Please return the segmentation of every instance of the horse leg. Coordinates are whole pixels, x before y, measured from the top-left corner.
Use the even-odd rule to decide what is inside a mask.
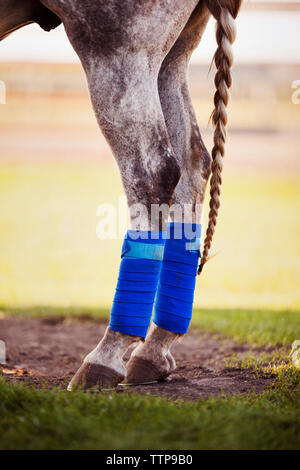
[[[158,73],[162,62],[186,23],[198,0],[189,0],[183,3],[179,0],[175,0],[171,8],[168,2],[154,2],[149,0],[142,2],[122,2],[115,0],[94,7],[93,2],[84,2],[74,1],[58,2],[54,10],[62,19],[71,42],[82,62],[87,76],[91,98],[98,122],[113,152],[119,167],[130,211],[131,229],[146,231],[161,231],[165,228],[168,216],[168,210],[160,217],[151,217],[153,205],[164,205],[169,208],[174,190],[180,178],[180,169],[172,150],[160,101],[157,84]],[[99,344],[85,359],[83,364],[70,383],[69,389],[79,386],[86,388],[94,386],[100,387],[116,384],[125,374],[123,356],[130,345],[140,340],[140,336],[127,334],[108,328],[105,336]],[[137,206],[144,209],[138,216]],[[47,6],[51,7],[51,0],[47,1]]]
[[[124,187],[130,209],[131,229],[146,231],[162,231],[166,224],[168,212],[162,220],[151,218],[151,204],[164,204],[168,207],[175,187],[180,177],[180,172],[177,162],[172,153],[160,105],[155,81],[148,74],[146,70],[139,69],[138,76],[131,77],[127,76],[125,89],[114,88],[110,85],[117,82],[120,77],[121,70],[107,70],[99,64],[88,73],[91,95],[100,125],[113,151],[119,166]],[[126,370],[122,358],[129,346],[142,338],[129,335],[108,328],[105,336],[99,344],[85,359],[84,363],[70,383],[69,388],[83,384],[87,389],[96,385],[100,388],[120,382],[125,376]],[[135,207],[146,209],[139,213],[135,213]],[[136,61],[136,58],[127,57],[126,61]],[[102,93],[98,90],[101,81]],[[145,102],[150,104],[144,107]],[[112,77],[115,72],[116,76]]]
[[[187,69],[191,53],[200,41],[210,14],[201,2],[194,11],[181,34],[165,59],[160,70],[158,83],[160,99],[168,132],[176,159],[180,166],[181,176],[173,195],[173,203],[182,207],[179,212],[180,220],[176,218],[179,211],[170,214],[173,221],[182,222],[181,216],[183,213],[185,222],[200,223],[205,190],[210,171],[211,158],[203,143],[197,123],[188,88],[187,77]],[[148,334],[145,343],[141,344],[134,350],[128,363],[126,381],[130,383],[138,383],[163,379],[176,367],[176,363],[170,351],[171,347],[177,339],[184,336],[157,326],[153,321]]]

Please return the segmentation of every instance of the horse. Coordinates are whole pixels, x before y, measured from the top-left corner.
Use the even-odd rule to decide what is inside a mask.
[[[227,112],[233,60],[232,47],[236,34],[235,22],[242,0],[103,0],[2,0],[0,4],[0,40],[26,24],[35,22],[48,31],[63,23],[67,35],[81,62],[87,78],[90,96],[97,120],[117,162],[129,208],[130,226],[123,243],[119,275],[109,323],[104,336],[94,350],[88,354],[68,386],[68,390],[115,387],[119,384],[145,384],[164,380],[177,366],[170,350],[172,345],[187,333],[191,319],[196,277],[202,270],[208,259],[220,205],[221,176],[225,151]],[[211,15],[216,21],[216,34],[217,48],[214,58],[216,68],[214,106],[212,117],[214,128],[214,145],[210,156],[203,142],[197,122],[188,87],[187,71],[192,52],[199,44]],[[202,256],[200,252],[201,218],[206,187],[210,179],[210,209]],[[130,348],[134,348],[126,364],[123,357]],[[151,325],[153,305],[155,312]]]

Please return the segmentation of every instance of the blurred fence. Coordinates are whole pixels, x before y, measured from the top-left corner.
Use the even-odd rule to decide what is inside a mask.
[[[80,95],[88,93],[85,77],[81,65],[75,64],[5,63],[0,65],[0,78],[6,85],[8,94],[17,93],[31,95],[50,95],[54,94],[67,95]],[[290,99],[291,93],[291,85],[293,81],[300,78],[300,64],[239,64],[234,67],[233,74],[233,93],[236,98],[251,98],[255,99],[261,95],[265,97],[270,96],[281,99]],[[214,88],[213,81],[215,71],[213,66],[209,72],[209,65],[203,64],[192,64],[189,71],[192,95],[196,98],[207,98]]]

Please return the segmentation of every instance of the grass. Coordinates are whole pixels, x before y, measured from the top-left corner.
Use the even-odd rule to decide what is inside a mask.
[[[300,338],[300,311],[292,311],[280,310],[282,311],[243,309],[225,309],[211,310],[196,309],[193,315],[192,325],[197,327],[203,330],[216,331],[233,338],[240,342],[255,343],[260,346],[265,345],[288,345],[296,339]]]
[[[300,444],[300,398],[299,377],[293,369],[287,368],[279,373],[278,380],[275,387],[258,396],[253,394],[246,397],[236,396],[202,400],[197,403],[170,402],[165,399],[135,395],[97,394],[71,393],[60,391],[39,391],[18,385],[12,386],[0,380],[0,448],[5,449],[242,449],[298,449]]]
[[[255,373],[272,373],[276,378],[274,384],[261,394],[251,393],[246,396],[236,396],[202,399],[195,403],[168,400],[147,395],[104,393],[98,394],[41,389],[7,383],[0,377],[0,449],[192,449],[300,449],[300,386],[299,373],[287,360],[286,351],[292,340],[299,336],[299,312],[238,310],[198,310],[194,312],[193,325],[233,337],[241,342],[247,341],[256,345],[282,345],[278,349],[270,350],[259,357],[252,355],[243,359],[232,357],[225,365],[231,368],[252,368]],[[33,316],[47,316],[51,315],[98,318],[108,314],[108,310],[76,307],[71,309],[54,307],[13,308],[3,307],[3,313]]]
[[[193,313],[192,326],[207,331],[220,333],[225,336],[233,338],[239,342],[243,342],[254,343],[258,346],[268,345],[277,346],[288,346],[296,339],[300,339],[300,311],[282,311],[243,309],[200,309],[196,308]],[[9,307],[0,305],[0,321],[1,315],[18,315],[30,317],[59,317],[95,319],[109,318],[109,310],[105,308],[77,307],[42,306],[28,307]]]

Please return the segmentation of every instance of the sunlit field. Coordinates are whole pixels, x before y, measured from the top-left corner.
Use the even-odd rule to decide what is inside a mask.
[[[207,335],[207,343],[195,344],[195,367],[190,365],[191,358],[179,357],[179,385],[184,379],[186,369],[194,370],[195,376],[187,385],[184,396],[175,401],[152,395],[147,391],[132,393],[105,392],[97,394],[65,391],[68,378],[76,361],[80,363],[87,351],[87,327],[97,333],[103,319],[108,318],[117,278],[122,240],[126,229],[126,207],[118,170],[109,148],[99,130],[91,108],[82,72],[75,66],[1,65],[0,74],[7,84],[6,105],[0,105],[0,339],[8,335],[8,365],[0,368],[0,449],[299,449],[300,396],[299,371],[293,366],[289,354],[292,342],[300,337],[300,219],[300,150],[299,143],[300,105],[292,105],[289,76],[285,68],[271,78],[280,84],[270,91],[264,70],[253,68],[255,77],[236,77],[230,109],[230,124],[219,217],[212,252],[215,256],[208,262],[197,282],[191,334]],[[202,70],[191,74],[191,86],[196,112],[205,144],[211,150],[212,134],[209,119],[212,110],[213,76]],[[253,388],[227,394],[220,388],[192,403],[189,394],[195,389],[205,392],[207,384],[215,384],[209,374],[216,369],[224,384],[239,382],[242,387],[251,379],[255,383],[267,379],[269,385],[257,392]],[[95,233],[100,220],[97,210],[102,203],[112,204],[116,211],[116,238],[100,240]],[[81,330],[77,337],[65,332],[76,324]],[[296,67],[290,71],[293,78],[300,76],[300,69]],[[207,194],[202,240],[206,226],[208,198]],[[48,372],[49,361],[57,361],[53,372]],[[209,365],[199,359],[200,348]],[[60,368],[69,362],[68,374]],[[36,387],[26,386],[32,379]],[[162,391],[167,383],[158,384]],[[38,325],[31,333],[31,325]]]
[[[9,306],[40,305],[74,306],[79,305],[108,307],[112,299],[118,268],[122,233],[114,240],[99,240],[96,235],[96,226],[100,219],[96,216],[97,206],[102,203],[114,203],[118,214],[119,209],[118,197],[123,195],[116,167],[98,165],[94,163],[47,163],[27,163],[2,164],[0,168],[0,196],[1,200],[0,221],[1,236],[0,253],[0,304]],[[207,265],[203,274],[198,280],[195,305],[203,307],[262,307],[276,309],[289,308],[294,309],[299,308],[299,197],[299,183],[293,175],[282,178],[278,175],[228,175],[224,179],[222,206],[214,246],[217,254]]]
[[[95,214],[100,203],[113,203],[117,212],[124,212],[124,204],[119,208],[119,198],[123,193],[117,168],[110,151],[99,130],[91,108],[82,71],[76,66],[3,66],[2,73],[7,82],[7,104],[0,107],[0,228],[1,232],[0,253],[0,305],[17,307],[35,305],[110,307],[118,269],[121,243],[126,226],[120,227],[117,240],[99,240],[96,235],[96,227],[100,219]],[[240,74],[235,80],[234,94],[230,109],[230,129],[223,181],[221,206],[213,249],[216,256],[207,264],[196,289],[196,307],[292,309],[299,309],[299,246],[300,224],[299,220],[300,196],[299,185],[300,155],[297,129],[300,124],[299,107],[291,102],[289,89],[279,85],[262,99],[263,82],[257,79],[255,91],[246,89],[247,80]],[[211,127],[208,123],[212,105],[212,76],[200,70],[191,74],[191,83],[197,115],[206,145],[211,148]],[[206,228],[206,211],[203,222]]]

